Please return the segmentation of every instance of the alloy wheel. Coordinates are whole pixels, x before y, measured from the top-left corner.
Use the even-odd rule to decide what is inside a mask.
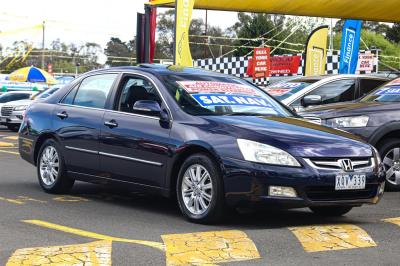
[[[59,156],[57,151],[54,147],[50,146],[48,146],[43,150],[40,161],[40,175],[41,179],[45,185],[50,186],[52,186],[56,181],[58,176],[59,170]]]
[[[186,207],[192,214],[197,215],[201,215],[205,213],[208,209],[210,207],[213,195],[213,189],[212,180],[210,175],[206,168],[199,164],[195,164],[188,167],[182,179],[182,183],[181,190],[183,201]]]
[[[396,147],[388,151],[384,157],[383,161],[386,172],[386,180],[391,184],[396,186],[400,185],[400,147]]]

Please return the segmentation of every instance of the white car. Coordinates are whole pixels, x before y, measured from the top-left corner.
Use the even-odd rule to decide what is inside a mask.
[[[10,130],[14,131],[18,131],[23,119],[23,114],[26,109],[33,101],[42,99],[46,98],[51,95],[58,90],[61,86],[55,86],[39,93],[31,93],[30,97],[26,99],[20,100],[15,100],[7,103],[0,107],[1,112],[0,115],[0,124],[7,126]]]
[[[265,90],[271,95],[286,105],[291,107],[297,111],[303,111],[306,107],[324,104],[336,103],[356,100],[364,96],[373,90],[390,80],[390,78],[373,75],[334,75],[332,76],[319,76],[295,78],[290,80],[277,83],[267,87]]]

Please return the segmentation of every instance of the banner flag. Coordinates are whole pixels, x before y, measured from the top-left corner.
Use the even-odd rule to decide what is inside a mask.
[[[180,66],[184,66],[191,67],[193,66],[193,62],[190,49],[189,42],[189,31],[190,25],[192,18],[192,13],[194,5],[195,0],[176,0],[176,23],[175,27],[174,60],[174,64]]]
[[[342,32],[342,39],[340,57],[340,61],[339,74],[355,74],[357,68],[358,62],[358,58],[360,42],[360,38],[362,25],[362,21],[358,20],[346,20]]]
[[[325,75],[326,62],[327,42],[328,36],[328,32],[329,26],[321,26],[314,30],[310,35],[306,44],[305,66],[304,71],[305,71],[304,75],[306,76]]]

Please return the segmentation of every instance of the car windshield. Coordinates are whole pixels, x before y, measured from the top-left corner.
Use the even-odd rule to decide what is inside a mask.
[[[288,110],[267,94],[253,85],[243,80],[236,78],[207,75],[179,74],[172,75],[168,74],[161,77],[169,92],[184,111],[193,115],[232,115],[277,116],[294,116]]]
[[[26,93],[20,93],[22,94],[16,93],[5,93],[1,95],[0,96],[0,103],[6,103],[12,101],[18,100],[27,99],[30,97],[30,94]]]
[[[273,96],[277,99],[281,101],[291,96],[307,87],[312,84],[318,81],[319,80],[304,80],[300,81],[296,80],[292,80],[292,81],[283,82],[269,86],[266,88],[266,92]]]
[[[400,79],[396,79],[396,80],[389,82],[374,91],[360,100],[360,102],[400,102]]]

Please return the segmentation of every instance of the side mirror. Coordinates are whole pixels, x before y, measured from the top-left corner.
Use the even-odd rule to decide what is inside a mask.
[[[155,115],[160,115],[161,111],[161,108],[158,102],[150,100],[140,100],[135,102],[133,107],[133,111],[144,113],[147,113]]]
[[[302,106],[306,107],[309,106],[314,105],[318,105],[322,103],[322,97],[319,95],[307,95],[309,96],[305,96],[301,101],[302,102]]]

